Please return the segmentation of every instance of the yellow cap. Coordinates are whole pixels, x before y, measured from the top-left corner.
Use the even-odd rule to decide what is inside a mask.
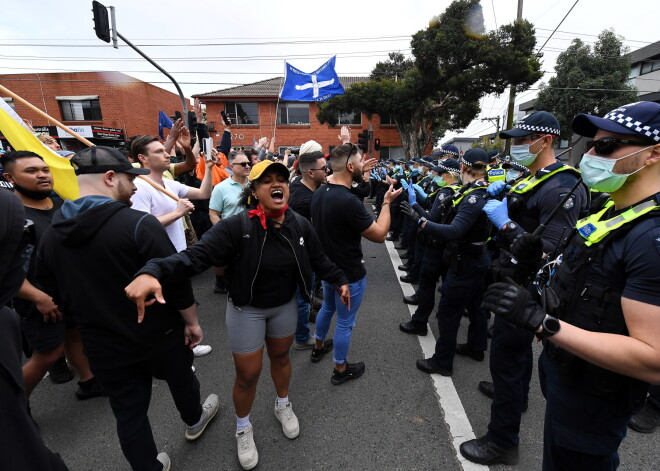
[[[276,166],[272,168],[277,170],[288,179],[289,175],[289,170],[286,165],[280,162],[268,160],[264,160],[253,166],[248,177],[250,181],[257,180],[270,166],[274,165]]]

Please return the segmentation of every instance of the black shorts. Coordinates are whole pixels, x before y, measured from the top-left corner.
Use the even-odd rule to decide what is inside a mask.
[[[53,322],[44,323],[43,315],[35,308],[26,313],[21,313],[21,328],[31,347],[34,351],[40,353],[52,350],[64,343],[65,337],[65,328],[67,327],[64,320]]]

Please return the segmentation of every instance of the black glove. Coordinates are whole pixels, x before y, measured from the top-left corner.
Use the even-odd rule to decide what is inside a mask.
[[[498,282],[489,286],[484,297],[482,308],[486,309],[503,318],[514,325],[536,332],[545,317],[545,313],[541,307],[532,298],[529,292],[521,286],[513,282],[510,278],[506,278],[507,282]]]
[[[540,236],[535,236],[526,232],[516,238],[511,245],[511,252],[518,261],[526,264],[535,265],[540,263],[543,253],[543,244]]]
[[[403,201],[400,207],[401,213],[410,218],[412,222],[413,222],[416,226],[421,218],[421,217],[410,205],[407,201]]]

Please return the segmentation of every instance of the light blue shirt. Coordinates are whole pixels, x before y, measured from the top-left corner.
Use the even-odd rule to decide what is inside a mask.
[[[243,186],[230,177],[217,184],[214,188],[210,199],[209,208],[219,212],[222,219],[225,219],[241,212],[244,208],[239,203],[243,190]]]

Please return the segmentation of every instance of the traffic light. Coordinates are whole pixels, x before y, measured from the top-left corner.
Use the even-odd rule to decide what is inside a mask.
[[[368,130],[364,130],[358,134],[358,148],[362,150],[363,153],[367,153],[369,149],[369,132]]]
[[[380,140],[379,138],[375,138],[374,141],[374,149],[375,151],[379,151],[380,147]]]
[[[94,27],[96,35],[98,38],[108,43],[111,41],[109,21],[108,12],[106,7],[97,1],[92,1],[92,8],[94,20]]]

